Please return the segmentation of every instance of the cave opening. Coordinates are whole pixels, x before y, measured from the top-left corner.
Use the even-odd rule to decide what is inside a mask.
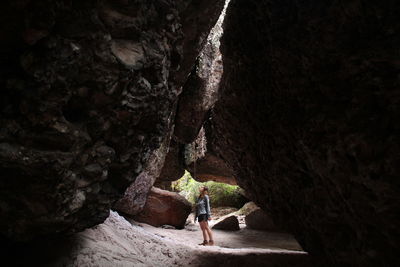
[[[283,231],[276,226],[269,215],[258,207],[255,203],[246,197],[246,192],[232,180],[226,183],[220,181],[227,181],[210,175],[192,173],[186,170],[184,175],[176,181],[157,181],[154,186],[158,189],[151,191],[148,201],[144,208],[144,212],[133,217],[132,223],[136,224],[140,223],[148,231],[174,240],[179,243],[195,245],[201,242],[201,232],[199,223],[196,219],[196,205],[202,188],[207,187],[210,206],[210,213],[211,219],[207,222],[213,233],[216,247],[235,249],[248,248],[278,250],[284,250],[301,252],[303,251],[293,236]],[[169,204],[173,207],[169,214],[161,211],[157,202],[162,194],[174,196],[176,201],[180,200],[180,206],[170,200]],[[173,220],[178,216],[182,216],[184,220]],[[183,208],[187,208],[187,212],[182,212]],[[151,225],[144,226],[143,223]],[[167,201],[167,197],[162,200]],[[171,191],[175,193],[166,193]]]

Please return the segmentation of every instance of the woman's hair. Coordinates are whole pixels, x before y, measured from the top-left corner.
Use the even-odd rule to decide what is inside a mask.
[[[199,194],[199,198],[202,197],[202,196],[207,194],[208,196],[208,187],[207,186],[203,186],[202,188],[202,192]]]

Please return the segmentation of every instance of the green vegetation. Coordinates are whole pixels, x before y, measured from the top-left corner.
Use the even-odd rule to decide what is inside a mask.
[[[172,190],[178,192],[186,198],[190,202],[193,204],[195,203],[199,194],[199,189],[203,186],[207,186],[209,189],[209,194],[211,202],[212,207],[230,207],[241,208],[248,200],[239,192],[242,190],[239,186],[235,186],[211,181],[203,183],[198,182],[191,177],[190,173],[186,171],[183,177],[176,181],[172,183]]]

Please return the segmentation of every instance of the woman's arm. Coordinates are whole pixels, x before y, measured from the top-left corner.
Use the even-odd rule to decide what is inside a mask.
[[[206,205],[205,205],[206,207],[207,217],[210,221],[211,218],[211,214],[210,203],[208,195],[205,195]]]
[[[195,207],[195,215],[194,222],[196,222],[198,217],[198,211],[197,200],[196,203],[194,207]]]

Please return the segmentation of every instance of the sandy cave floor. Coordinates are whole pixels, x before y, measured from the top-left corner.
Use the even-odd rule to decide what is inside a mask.
[[[235,231],[212,230],[214,235],[215,245],[216,247],[229,248],[246,248],[263,249],[280,250],[303,251],[299,244],[290,234],[269,232],[248,229],[241,223],[241,230]],[[131,221],[131,223],[140,227],[147,231],[167,240],[173,241],[193,247],[196,247],[203,240],[201,231],[197,222],[196,224],[191,223],[181,230],[175,229],[168,229],[158,228],[142,223]],[[215,222],[213,220],[209,222],[210,227],[214,226]]]
[[[284,267],[313,266],[307,253],[303,252],[298,244],[290,235],[279,233],[273,233],[242,229],[236,232],[228,232],[214,229],[216,246],[202,246],[196,245],[202,241],[202,236],[198,225],[189,224],[185,229],[181,230],[157,228],[146,224],[135,222],[131,223],[117,213],[112,211],[108,219],[103,223],[72,236],[67,239],[38,244],[17,251],[17,255],[7,255],[15,261],[10,266],[77,266],[81,267],[98,266],[102,267],[171,266],[264,266]]]

